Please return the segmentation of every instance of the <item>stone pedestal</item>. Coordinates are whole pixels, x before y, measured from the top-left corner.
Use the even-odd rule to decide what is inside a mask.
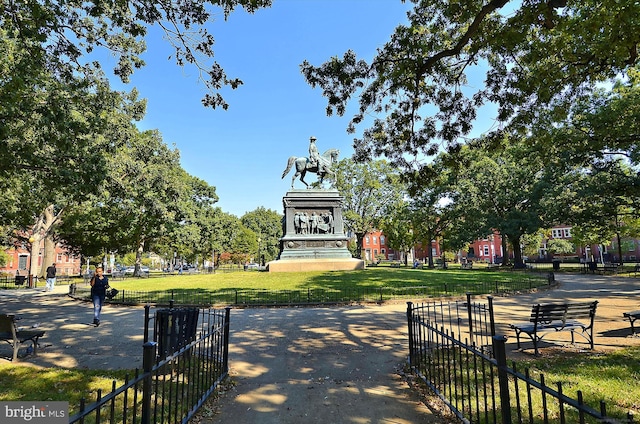
[[[342,199],[337,190],[326,190],[322,189],[314,190],[305,189],[288,191],[283,199],[285,220],[284,225],[284,235],[280,241],[281,246],[279,259],[268,264],[269,271],[341,270],[364,269],[364,261],[353,259],[347,247],[349,237],[345,234],[342,213]]]

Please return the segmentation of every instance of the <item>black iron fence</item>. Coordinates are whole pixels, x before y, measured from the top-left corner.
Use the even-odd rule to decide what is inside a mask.
[[[555,388],[546,384],[544,374],[534,380],[528,368],[521,373],[514,362],[511,367],[507,366],[505,336],[496,335],[489,323],[491,346],[490,350],[485,349],[487,325],[479,321],[486,309],[488,316],[493,316],[491,299],[489,305],[468,307],[468,331],[464,331],[465,325],[455,323],[464,321],[458,305],[451,306],[439,305],[418,305],[408,302],[407,310],[409,341],[409,367],[447,406],[459,419],[466,423],[634,423],[632,415],[616,419],[608,415],[606,405],[602,401],[597,409],[585,404],[582,391],[577,391],[575,399],[566,395],[561,382],[556,383]]]
[[[154,341],[149,341],[149,324],[151,320],[148,307],[145,314],[145,342],[143,346],[143,371],[136,370],[132,379],[126,378],[124,383],[119,388],[113,381],[111,392],[103,396],[102,391],[98,390],[95,400],[89,404],[83,399],[75,409],[72,407],[69,423],[143,423],[187,423],[228,374],[228,352],[230,307],[223,310],[203,310],[198,313],[199,319],[195,336],[190,338],[191,323],[187,332],[182,335],[177,343],[162,351],[158,350],[158,340],[167,337],[167,327],[161,332],[159,322],[168,325],[171,319],[165,321],[162,314],[156,314],[156,330],[153,337]],[[175,309],[173,316],[181,316],[180,310]]]
[[[117,296],[108,301],[112,303],[135,304],[168,304],[171,300],[184,305],[216,305],[220,304],[244,306],[265,305],[333,304],[356,302],[381,302],[393,300],[414,299],[454,296],[463,296],[468,293],[475,295],[482,294],[504,294],[530,290],[550,285],[555,281],[553,273],[529,273],[516,276],[508,280],[498,280],[487,282],[463,282],[404,287],[377,287],[335,288],[329,289],[319,288],[296,290],[241,289],[223,289],[214,291],[187,289],[175,289],[159,292],[120,290]],[[90,299],[90,286],[70,284],[69,294],[77,298]]]

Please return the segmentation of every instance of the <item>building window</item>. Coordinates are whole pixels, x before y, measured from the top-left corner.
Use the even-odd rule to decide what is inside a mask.
[[[373,236],[373,244],[375,245],[377,241],[377,237],[375,236]]]
[[[483,248],[484,251],[483,256],[489,256],[489,247],[488,245],[484,245]]]
[[[385,255],[386,252],[385,249],[381,249],[381,254],[384,255]]]
[[[380,244],[383,245],[385,244],[385,237],[381,235],[380,238]]]
[[[18,269],[21,270],[26,270],[27,268],[27,262],[28,256],[26,255],[20,255],[18,259]]]
[[[561,237],[560,230],[558,229],[552,229],[552,236],[555,240],[556,239]]]
[[[374,257],[375,259],[378,255],[378,250],[376,249],[374,249]]]
[[[62,262],[62,255],[63,254],[59,253],[57,255],[57,262],[60,262],[58,263]]]
[[[365,239],[365,244],[368,245],[369,245],[370,241],[370,240],[369,236],[366,236]]]
[[[571,238],[571,228],[565,228],[564,231],[564,237],[567,238]]]

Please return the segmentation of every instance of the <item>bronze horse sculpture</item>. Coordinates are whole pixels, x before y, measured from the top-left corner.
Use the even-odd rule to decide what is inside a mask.
[[[295,180],[299,176],[301,182],[305,184],[308,189],[309,185],[303,180],[307,172],[315,173],[318,175],[320,184],[322,184],[323,180],[326,175],[333,175],[333,171],[331,169],[331,165],[336,162],[339,154],[339,149],[332,148],[324,152],[321,156],[319,163],[316,165],[312,164],[308,158],[291,156],[288,160],[287,167],[283,173],[282,178],[286,176],[295,164],[296,171],[292,178],[291,188],[293,189]]]

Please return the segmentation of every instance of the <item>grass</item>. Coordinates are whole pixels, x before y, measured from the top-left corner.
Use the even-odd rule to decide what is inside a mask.
[[[283,304],[362,301],[367,302],[440,296],[462,296],[466,293],[482,294],[519,291],[547,285],[546,273],[481,271],[471,271],[456,269],[446,270],[378,267],[361,271],[270,273],[252,271],[227,273],[161,276],[140,279],[130,278],[120,281],[112,281],[111,285],[122,292],[113,301],[128,303],[166,303],[173,298],[177,304]],[[80,284],[78,289],[87,291],[87,287]]]
[[[532,360],[522,364],[529,367],[534,378],[544,374],[547,385],[554,385],[558,382],[562,383],[565,394],[575,398],[576,391],[582,391],[585,403],[591,405],[598,405],[600,401],[606,402],[608,414],[623,418],[627,412],[632,412],[636,417],[640,412],[640,357],[640,346],[623,349],[603,355],[587,355],[576,353],[566,353],[559,357]]]
[[[467,286],[502,283],[527,274],[519,272],[450,269],[445,271],[439,270],[377,267],[357,272],[316,272],[284,273],[244,272],[166,276],[141,279],[129,278],[122,281],[112,281],[111,285],[121,290],[160,292],[179,289],[190,291],[215,291],[233,289],[251,289],[287,290],[404,287],[428,285],[456,285]],[[543,372],[547,381],[560,381],[573,391],[581,390],[598,401],[602,399],[609,405],[619,410],[640,412],[640,387],[637,383],[640,376],[640,348],[629,348],[602,356],[570,355],[538,361],[534,360],[526,363],[533,372]],[[69,401],[71,405],[80,403],[80,398],[94,395],[100,388],[105,394],[111,390],[113,380],[117,381],[118,386],[124,382],[126,375],[133,376],[133,370],[104,371],[54,368],[42,369],[23,363],[0,365],[0,401],[19,400],[23,401],[42,400],[58,400]]]

